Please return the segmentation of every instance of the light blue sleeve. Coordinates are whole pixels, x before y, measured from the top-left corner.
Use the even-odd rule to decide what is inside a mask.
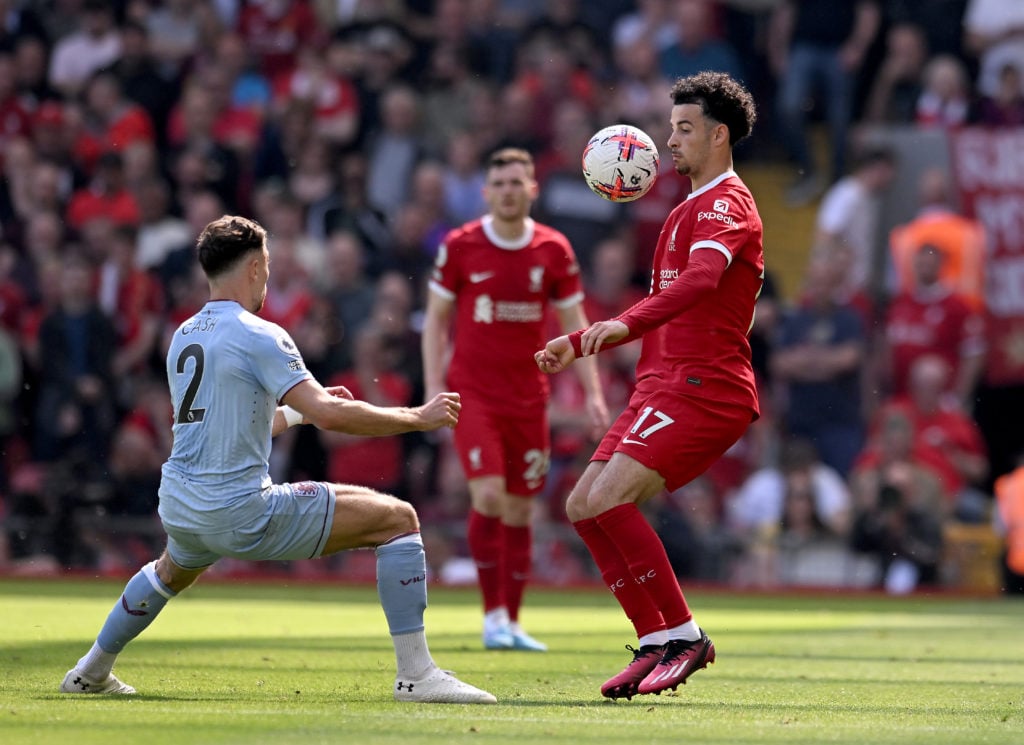
[[[253,374],[268,393],[274,397],[277,402],[293,387],[299,383],[314,378],[305,365],[300,352],[291,337],[283,328],[271,323],[264,323],[252,337],[250,350]]]

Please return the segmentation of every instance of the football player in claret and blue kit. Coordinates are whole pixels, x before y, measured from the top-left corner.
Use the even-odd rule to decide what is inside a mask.
[[[198,260],[208,279],[211,298],[196,315],[179,325],[167,350],[167,373],[173,405],[173,447],[161,473],[159,514],[168,538],[165,552],[133,575],[106,619],[93,646],[64,677],[59,690],[69,694],[134,694],[136,690],[112,674],[114,663],[127,644],[145,630],[170,601],[222,557],[257,561],[310,559],[354,548],[375,548],[378,592],[395,650],[398,670],[392,694],[396,701],[428,703],[495,703],[495,696],[459,680],[436,665],[426,644],[423,617],[427,602],[425,557],[416,512],[409,503],[365,487],[321,482],[273,484],[268,471],[272,437],[299,423],[356,435],[379,436],[456,426],[461,408],[457,393],[440,392],[421,407],[380,407],[354,399],[345,387],[323,388],[308,371],[297,347],[284,329],[257,316],[265,301],[271,265],[265,228],[245,217],[225,216],[208,224],[197,240]]]

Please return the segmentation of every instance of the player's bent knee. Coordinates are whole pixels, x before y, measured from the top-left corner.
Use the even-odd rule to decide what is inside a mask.
[[[420,530],[420,526],[417,513],[414,507],[409,503],[395,498],[395,513],[396,526],[399,534],[411,532]]]

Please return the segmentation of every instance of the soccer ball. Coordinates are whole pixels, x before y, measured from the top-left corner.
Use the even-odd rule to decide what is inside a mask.
[[[659,153],[653,140],[643,130],[624,123],[603,128],[591,137],[582,154],[582,167],[584,179],[591,190],[601,197],[613,202],[630,202],[642,197],[650,190],[657,178],[659,166]]]

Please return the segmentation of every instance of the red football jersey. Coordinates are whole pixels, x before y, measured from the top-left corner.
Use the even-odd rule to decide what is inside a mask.
[[[547,343],[545,317],[549,303],[563,308],[583,301],[579,266],[567,238],[556,230],[528,219],[523,238],[511,243],[503,240],[492,230],[489,215],[449,232],[440,247],[430,282],[430,290],[455,301],[454,340],[452,358],[448,367],[447,386],[462,394],[487,401],[496,411],[519,416],[534,415],[547,404],[549,385],[546,375],[539,371],[533,354]]]
[[[748,336],[753,321],[754,307],[764,278],[763,226],[751,193],[734,172],[729,171],[690,195],[670,213],[662,229],[654,255],[649,301],[671,285],[688,264],[691,253],[700,250],[718,250],[729,262],[715,290],[687,310],[671,315],[666,322],[644,335],[637,370],[637,391],[642,393],[670,389],[677,392],[750,407],[756,415],[759,410]],[[642,302],[619,318],[632,328],[631,318],[647,312]]]
[[[942,357],[954,372],[958,370],[962,354],[969,356],[983,353],[985,348],[984,323],[981,315],[974,311],[966,300],[945,287],[936,287],[929,290],[902,293],[895,298],[888,311],[885,330],[892,363],[892,395],[906,394],[910,367],[917,358],[927,353],[933,353]]]

